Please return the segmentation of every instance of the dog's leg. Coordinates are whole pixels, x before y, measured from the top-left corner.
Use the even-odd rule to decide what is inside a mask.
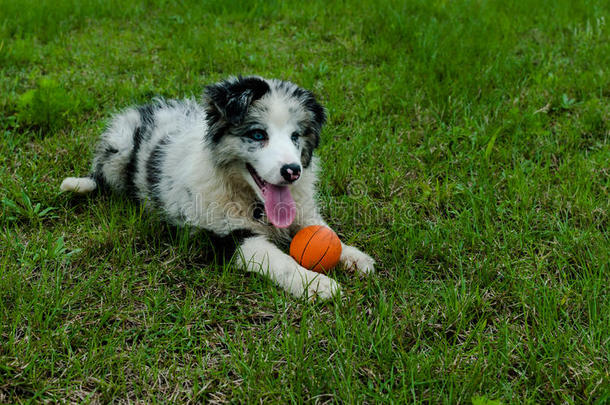
[[[284,289],[297,297],[307,296],[310,300],[316,298],[329,299],[336,295],[340,295],[340,286],[336,281],[324,275],[305,269],[288,255],[282,252],[279,248],[262,236],[256,236],[245,239],[240,246],[237,255],[238,264],[245,270],[262,274],[267,276]]]

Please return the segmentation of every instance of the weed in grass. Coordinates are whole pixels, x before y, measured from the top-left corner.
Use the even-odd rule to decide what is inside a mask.
[[[20,195],[20,198],[15,201],[5,197],[1,201],[4,213],[4,218],[8,221],[13,221],[24,220],[33,222],[48,219],[57,218],[58,216],[52,213],[55,209],[55,207],[49,207],[43,208],[41,203],[33,203],[28,195],[23,190]]]

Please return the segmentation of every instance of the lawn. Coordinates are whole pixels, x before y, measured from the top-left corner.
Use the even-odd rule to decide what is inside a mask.
[[[604,0],[490,1],[238,1],[0,0],[0,403],[41,402],[215,402],[474,403],[604,403],[610,400],[610,3]],[[133,203],[114,195],[74,198],[58,191],[64,176],[87,174],[95,141],[110,113],[158,95],[169,97],[199,96],[206,84],[239,73],[288,79],[314,91],[330,114],[318,154],[323,161],[319,199],[328,222],[344,240],[370,253],[378,261],[378,273],[364,280],[339,269],[332,275],[343,285],[343,298],[327,303],[311,303],[291,297],[257,274],[243,274],[216,255],[208,241],[168,226]]]

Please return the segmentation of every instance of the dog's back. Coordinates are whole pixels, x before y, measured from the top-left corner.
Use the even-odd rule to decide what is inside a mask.
[[[204,125],[203,110],[193,101],[157,100],[153,103],[142,106],[129,108],[116,115],[101,136],[96,148],[90,174],[85,177],[68,177],[61,183],[61,190],[79,193],[87,193],[100,188],[108,188],[114,191],[122,192],[141,200],[150,199],[159,180],[156,175],[163,147],[171,141],[171,137],[188,125]]]

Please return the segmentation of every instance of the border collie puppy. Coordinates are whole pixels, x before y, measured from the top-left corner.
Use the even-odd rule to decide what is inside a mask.
[[[316,208],[315,194],[317,163],[313,153],[319,142],[321,129],[326,120],[324,108],[317,102],[312,93],[288,81],[239,76],[207,87],[201,104],[194,100],[156,100],[151,104],[127,109],[114,117],[98,143],[89,177],[68,177],[61,183],[61,190],[82,193],[109,189],[132,197],[157,210],[172,224],[205,229],[221,237],[229,237],[236,241],[235,262],[241,269],[264,274],[293,295],[325,299],[340,294],[340,285],[328,276],[307,270],[279,248],[287,246],[297,230],[310,225],[326,225]],[[374,271],[374,260],[356,248],[342,244],[341,263],[363,275]]]

